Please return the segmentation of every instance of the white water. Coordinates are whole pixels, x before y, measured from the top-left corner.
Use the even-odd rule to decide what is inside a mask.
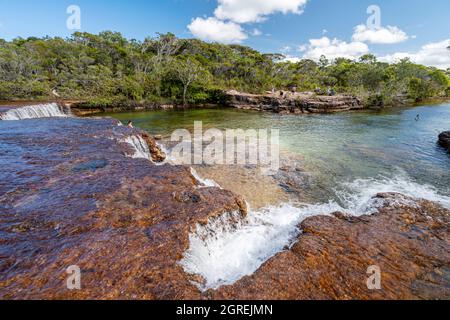
[[[200,183],[202,187],[214,187],[221,188],[221,187],[218,183],[211,179],[205,179],[201,177],[195,169],[191,167],[191,173],[194,178]]]
[[[151,156],[150,151],[148,145],[144,139],[141,136],[137,135],[133,135],[128,137],[123,141],[125,142],[132,146],[134,150],[134,154],[130,157],[137,159],[146,159],[151,160]]]
[[[43,104],[27,106],[22,107],[18,108],[12,109],[3,114],[0,114],[0,119],[9,121],[18,120],[32,119],[39,118],[64,117],[68,117],[69,115],[63,112],[60,108],[56,103],[50,103],[48,104]]]
[[[232,284],[245,276],[253,274],[260,266],[272,257],[294,243],[301,232],[297,227],[303,220],[309,217],[319,215],[328,215],[334,212],[339,211],[353,215],[374,214],[385,202],[381,199],[372,199],[377,193],[386,192],[400,192],[408,196],[437,202],[450,209],[450,198],[439,194],[433,187],[420,185],[405,177],[399,176],[392,179],[366,180],[357,180],[351,183],[343,184],[336,194],[340,203],[333,201],[324,204],[304,205],[285,204],[278,207],[270,207],[260,211],[250,211],[248,217],[236,225],[237,213],[227,214],[210,222],[207,226],[197,226],[197,231],[190,235],[190,247],[181,263],[187,273],[201,275],[206,282],[198,285],[201,290],[216,289],[221,286]]]

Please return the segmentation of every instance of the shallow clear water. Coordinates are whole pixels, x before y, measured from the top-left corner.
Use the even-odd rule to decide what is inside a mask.
[[[305,116],[291,115],[281,115],[231,109],[219,109],[108,114],[124,122],[132,120],[136,126],[143,128],[154,134],[170,135],[174,130],[184,128],[192,130],[195,121],[203,121],[204,128],[233,129],[237,128],[248,129],[273,128],[280,129],[281,147],[304,158],[304,166],[315,178],[315,188],[323,190],[321,197],[325,194],[328,199],[335,199],[335,188],[345,183],[350,183],[360,179],[383,179],[401,176],[415,183],[434,187],[442,195],[450,195],[450,155],[437,145],[437,138],[440,132],[450,130],[450,104],[446,104],[408,108],[396,108],[379,111],[374,111]],[[420,122],[415,120],[417,114],[420,114]]]

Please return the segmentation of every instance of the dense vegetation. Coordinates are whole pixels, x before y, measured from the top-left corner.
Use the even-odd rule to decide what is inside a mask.
[[[262,54],[250,48],[238,45],[212,44],[193,39],[178,39],[172,34],[160,34],[155,38],[149,38],[144,41],[128,40],[118,33],[108,31],[96,35],[85,33],[76,33],[68,39],[56,38],[19,38],[8,42],[0,39],[0,100],[19,99],[44,99],[52,96],[52,92],[68,99],[81,99],[100,104],[112,104],[132,101],[142,103],[192,103],[217,102],[225,88],[248,92],[264,92],[273,88],[284,89],[294,86],[303,91],[332,88],[339,92],[355,94],[371,104],[390,104],[407,99],[418,101],[431,97],[449,95],[449,72],[415,64],[406,59],[394,64],[380,63],[371,55],[364,55],[358,62],[340,58],[332,62],[323,57],[319,62],[304,60],[297,63],[284,62],[281,55]]]

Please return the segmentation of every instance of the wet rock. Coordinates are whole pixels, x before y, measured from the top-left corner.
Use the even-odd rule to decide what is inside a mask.
[[[439,135],[439,144],[443,147],[449,150],[450,152],[450,131],[446,131],[448,132],[444,132]]]
[[[266,111],[282,114],[332,113],[346,111],[359,110],[364,108],[361,100],[353,96],[344,95],[328,96],[322,96],[307,92],[302,93],[283,91],[279,91],[273,94],[269,93],[262,95],[258,95],[243,93],[232,90],[226,93],[227,97],[228,105],[235,108],[251,110]]]
[[[105,159],[95,159],[97,160],[93,160],[75,165],[73,168],[73,171],[77,172],[86,171],[95,171],[99,169],[105,168],[108,164],[108,161]]]
[[[227,212],[240,212],[244,217],[247,208],[243,199],[229,191],[212,188],[199,188],[191,176],[189,167],[157,166],[145,159],[133,159],[125,156],[128,146],[120,141],[131,134],[140,135],[140,130],[117,126],[113,119],[73,119],[50,119],[12,122],[0,134],[0,145],[9,152],[0,158],[0,279],[0,296],[4,299],[163,299],[200,298],[200,292],[190,281],[190,276],[184,273],[178,263],[189,246],[189,235],[198,224],[205,224],[211,219]],[[81,270],[82,290],[67,290],[67,268],[73,265],[79,266]]]
[[[234,284],[209,293],[213,299],[381,299],[450,299],[450,236],[449,232],[450,212],[434,203],[412,199],[398,194],[379,194],[376,199],[384,203],[378,213],[370,216],[354,217],[339,213],[331,216],[318,216],[305,220],[300,227],[304,232],[292,248],[277,255],[266,263],[254,274],[241,280]],[[381,290],[369,290],[367,286],[367,271],[370,266],[378,266],[381,270]]]
[[[163,162],[166,158],[166,154],[162,151],[160,146],[156,143],[156,139],[150,136],[148,133],[145,132],[141,134],[142,138],[146,141],[149,147],[150,153],[153,161],[156,162]]]

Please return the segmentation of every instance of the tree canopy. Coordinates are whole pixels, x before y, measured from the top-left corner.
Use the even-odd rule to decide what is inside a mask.
[[[417,101],[436,96],[449,95],[449,72],[412,63],[408,58],[393,64],[379,62],[375,56],[368,54],[355,61],[342,58],[330,61],[323,57],[317,62],[305,59],[296,63],[288,62],[280,54],[263,54],[246,46],[209,43],[194,39],[179,39],[172,34],[161,34],[143,41],[129,40],[117,32],[105,31],[97,35],[79,32],[75,33],[68,39],[46,37],[42,38],[33,37],[26,39],[18,38],[8,42],[0,39],[0,100],[40,98],[46,99],[55,91],[65,99],[79,99],[102,103],[129,101],[153,103],[192,103],[215,102],[221,91],[231,89],[254,93],[259,93],[274,89],[285,89],[294,86],[303,91],[334,89],[338,92],[358,95],[370,104],[390,104],[405,98]]]

